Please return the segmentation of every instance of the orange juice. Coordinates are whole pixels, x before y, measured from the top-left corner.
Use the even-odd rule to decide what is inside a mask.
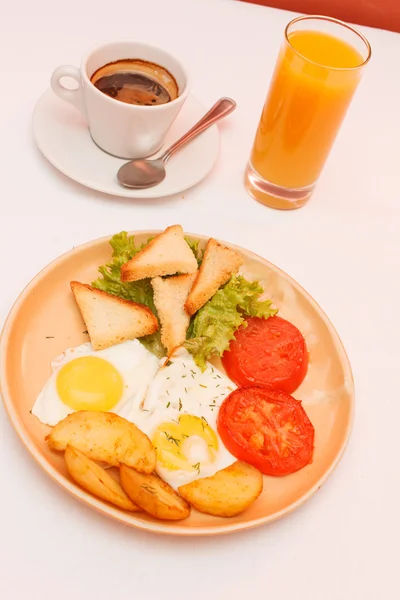
[[[250,159],[249,169],[263,180],[275,186],[278,191],[274,205],[279,205],[279,189],[294,191],[294,205],[298,206],[305,202],[318,178],[360,79],[361,69],[365,59],[358,50],[343,39],[322,31],[300,30],[289,33],[280,53],[257,131]],[[257,198],[257,189],[249,192]],[[285,203],[285,192],[281,200]]]

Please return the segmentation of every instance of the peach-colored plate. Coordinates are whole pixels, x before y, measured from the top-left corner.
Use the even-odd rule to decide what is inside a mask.
[[[71,293],[69,284],[71,280],[90,282],[96,278],[98,266],[110,261],[111,252],[107,237],[78,247],[54,261],[35,277],[18,298],[8,317],[2,334],[0,376],[2,396],[11,420],[22,442],[40,465],[53,479],[74,496],[103,513],[126,524],[153,532],[183,535],[206,535],[237,531],[273,521],[296,508],[312,495],[323,483],[339,461],[348,440],[352,424],[354,393],[351,369],[343,346],[331,323],[317,304],[293,279],[272,264],[244,249],[238,248],[245,260],[243,271],[246,276],[263,282],[268,295],[279,309],[281,315],[295,324],[305,336],[310,354],[309,370],[305,380],[294,396],[303,401],[303,405],[315,428],[315,448],[313,462],[298,472],[284,477],[265,477],[263,493],[255,503],[239,516],[227,519],[204,515],[193,510],[189,519],[179,522],[161,522],[140,513],[130,514],[98,500],[75,485],[68,477],[62,455],[49,450],[44,439],[50,428],[40,423],[30,412],[37,396],[50,374],[50,361],[66,349],[88,341],[84,325]],[[141,243],[157,232],[134,232]],[[187,234],[205,244],[207,237]]]

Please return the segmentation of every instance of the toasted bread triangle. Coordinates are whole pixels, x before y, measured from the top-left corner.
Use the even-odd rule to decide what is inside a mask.
[[[117,344],[153,333],[158,330],[158,321],[149,308],[143,305],[128,301],[94,288],[89,285],[73,281],[71,287],[89,334],[91,342],[95,350],[101,350]]]
[[[233,273],[237,271],[243,262],[241,255],[237,252],[220,244],[214,239],[210,238],[205,249],[203,260],[195,281],[185,304],[185,309],[189,315],[192,315],[200,309],[215,293],[219,287],[228,281]]]
[[[121,280],[125,282],[131,281],[135,281],[147,278],[153,278],[157,276],[173,275],[177,273],[192,273],[197,271],[197,261],[193,253],[184,238],[182,227],[179,225],[175,225],[169,227],[163,232],[157,236],[129,261],[122,266],[121,271]]]
[[[169,355],[174,348],[182,344],[186,338],[186,333],[190,322],[190,318],[184,308],[185,303],[191,288],[196,277],[196,273],[175,276],[164,279],[160,277],[153,278],[151,282],[154,292],[154,299],[161,325],[161,340]]]

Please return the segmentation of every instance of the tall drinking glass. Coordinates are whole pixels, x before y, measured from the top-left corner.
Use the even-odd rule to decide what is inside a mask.
[[[271,207],[283,209],[297,208],[305,204],[312,193],[360,79],[363,68],[370,59],[371,49],[367,39],[352,27],[337,19],[320,16],[305,16],[294,19],[286,26],[284,42],[280,52],[256,134],[245,176],[245,184],[248,191],[255,199]]]

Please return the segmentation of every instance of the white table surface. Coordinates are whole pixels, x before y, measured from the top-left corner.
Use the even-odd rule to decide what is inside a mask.
[[[398,598],[400,444],[399,439],[400,402],[395,371],[399,362],[400,172],[399,150],[400,118],[400,35],[362,27],[373,47],[373,56],[311,203],[300,211],[277,212],[256,203],[244,191],[242,176],[284,28],[292,14],[228,0],[116,0],[102,3],[97,0],[4,2],[0,5],[0,113],[1,151],[0,246],[0,319],[2,323],[19,292],[39,270],[58,255],[88,240],[124,229],[160,228],[179,221],[187,231],[205,233],[243,245],[267,258],[294,276],[320,303],[334,323],[348,351],[355,376],[357,395],[356,418],[352,439],[340,465],[319,493],[293,514],[269,526],[231,536],[190,539],[159,537],[124,527],[93,512],[64,493],[37,466],[19,442],[1,406],[0,415],[1,482],[0,487],[0,596],[1,600],[162,599],[272,598],[282,600],[373,600]],[[48,85],[51,71],[61,63],[78,63],[85,50],[103,40],[128,36],[159,44],[184,57],[193,75],[195,94],[209,106],[222,94],[238,100],[238,110],[221,125],[221,153],[214,171],[201,185],[176,197],[150,201],[128,201],[91,192],[59,174],[40,155],[32,139],[31,121],[34,104]]]

